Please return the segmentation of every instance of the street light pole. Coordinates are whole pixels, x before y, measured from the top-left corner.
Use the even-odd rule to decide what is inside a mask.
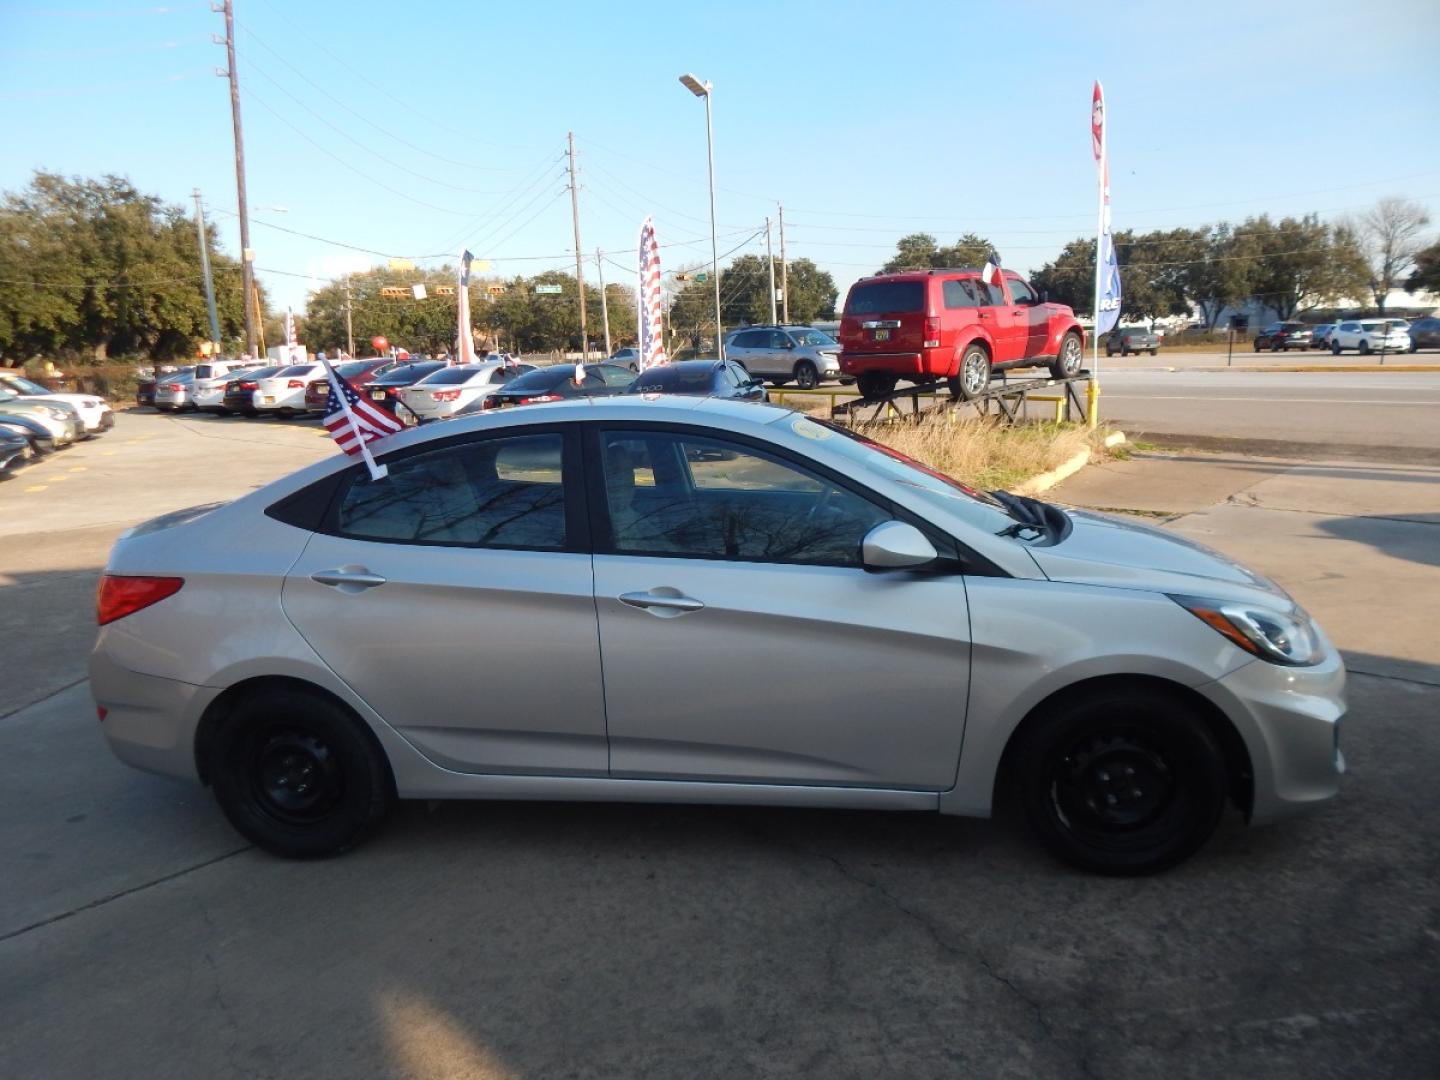
[[[717,355],[724,361],[723,327],[721,315],[720,284],[718,262],[718,246],[716,224],[713,142],[712,101],[713,85],[709,82],[702,82],[694,75],[688,73],[680,77],[680,81],[697,97],[701,97],[705,100],[711,236],[712,242],[712,265],[711,272],[714,299]]]
[[[770,322],[773,326],[777,321],[776,298],[774,266],[774,261],[771,248],[771,234],[770,219],[767,215],[766,222],[766,253],[769,288],[769,304]]]
[[[196,223],[210,329],[212,346],[212,356],[218,359],[220,355],[221,341],[211,268],[208,252],[208,242],[201,193],[196,187],[193,191],[196,210]]]

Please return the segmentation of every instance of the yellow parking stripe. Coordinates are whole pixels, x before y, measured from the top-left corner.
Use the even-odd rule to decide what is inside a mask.
[[[84,466],[75,466],[70,469],[69,472],[74,473],[82,472],[87,471],[88,467]]]
[[[42,484],[38,484],[36,485],[32,485],[23,489],[27,493],[35,493],[43,491],[47,489],[48,485]]]

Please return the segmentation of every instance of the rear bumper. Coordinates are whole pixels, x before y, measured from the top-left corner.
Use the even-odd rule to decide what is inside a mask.
[[[928,377],[947,376],[955,373],[950,370],[951,354],[945,353],[942,360],[942,350],[922,350],[917,352],[873,353],[842,352],[839,357],[839,369],[844,375],[855,376],[871,372],[880,372],[904,377],[923,376]]]
[[[115,414],[113,409],[108,408],[103,411],[97,428],[102,431],[106,431],[112,429],[115,424]]]
[[[195,730],[203,710],[220,692],[217,688],[196,686],[178,681],[136,673],[119,665],[103,651],[104,633],[90,659],[91,692],[96,704],[108,711],[100,727],[113,752],[121,761],[143,770],[193,780],[198,779],[194,749]]]

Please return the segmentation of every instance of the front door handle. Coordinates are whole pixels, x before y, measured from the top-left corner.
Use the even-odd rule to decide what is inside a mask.
[[[633,607],[647,610],[656,609],[660,611],[680,613],[703,609],[705,605],[701,600],[682,595],[675,590],[667,588],[664,592],[652,591],[623,593],[618,598],[621,602]]]
[[[311,580],[324,585],[341,587],[347,591],[358,591],[385,584],[387,579],[363,567],[345,566],[336,569],[317,571],[311,575]]]

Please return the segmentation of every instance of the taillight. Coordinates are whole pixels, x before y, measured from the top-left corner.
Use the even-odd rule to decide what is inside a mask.
[[[304,388],[307,384],[303,380],[295,379],[290,379],[287,383],[287,388],[290,389]]]
[[[499,407],[501,403],[494,395],[483,397],[481,405],[481,409],[489,409]]]
[[[124,576],[105,574],[101,579],[97,593],[97,622],[102,626],[152,605],[178,592],[184,583],[184,579],[175,577],[139,576]]]
[[[239,389],[243,391],[253,391],[258,389],[258,383],[253,381],[242,381],[239,385]]]
[[[459,390],[453,390],[451,391],[437,391],[433,393],[433,399],[438,402],[447,402],[456,400],[459,396]]]
[[[924,348],[936,348],[940,347],[941,319],[935,316],[927,316],[924,321]]]
[[[522,398],[518,404],[525,404],[551,402],[564,400],[560,395],[552,394],[546,394],[530,397]]]
[[[96,705],[97,720],[103,723],[108,715],[108,708],[104,706]]]

